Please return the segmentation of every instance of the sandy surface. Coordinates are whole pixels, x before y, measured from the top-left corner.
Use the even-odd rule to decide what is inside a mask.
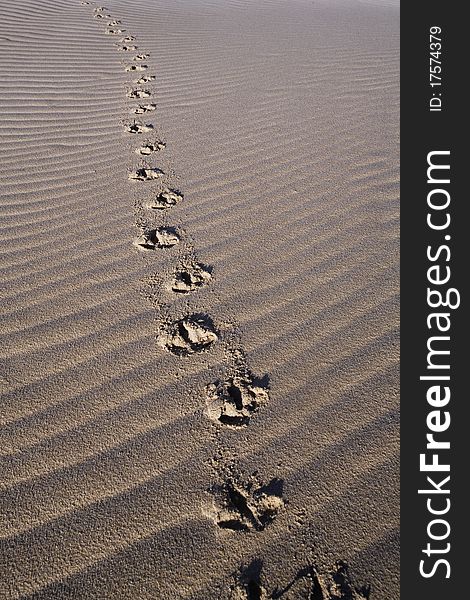
[[[393,2],[274,0],[106,0],[106,11],[76,0],[0,1],[1,318],[0,501],[0,598],[71,599],[360,599],[385,600],[398,599],[398,99],[398,8]],[[349,575],[334,564],[338,559],[348,562]],[[141,76],[156,76],[146,83],[135,83]]]

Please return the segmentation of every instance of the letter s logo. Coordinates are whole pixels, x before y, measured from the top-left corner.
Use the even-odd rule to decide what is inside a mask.
[[[448,561],[444,559],[438,559],[434,564],[432,569],[430,573],[426,573],[423,569],[424,565],[424,560],[420,560],[420,566],[419,570],[422,577],[429,578],[434,576],[440,564],[446,565],[447,569],[446,570],[446,579],[450,577],[451,569],[450,565]]]

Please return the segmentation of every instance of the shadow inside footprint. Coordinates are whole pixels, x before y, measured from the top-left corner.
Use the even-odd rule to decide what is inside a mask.
[[[259,380],[248,372],[242,375],[237,375],[222,382],[218,381],[207,386],[206,390],[207,412],[211,419],[232,427],[239,427],[248,425],[253,415],[258,411],[261,406],[269,401],[268,382],[267,376]]]
[[[166,146],[165,142],[147,142],[135,150],[136,154],[140,154],[143,156],[147,156],[165,148]]]
[[[260,559],[255,559],[247,566],[242,566],[238,573],[234,574],[235,583],[231,587],[230,600],[338,600],[370,600],[370,585],[358,588],[353,585],[347,572],[348,568],[344,561],[337,561],[332,571],[321,574],[317,567],[310,564],[298,570],[296,574],[290,582],[282,588],[277,587],[269,594],[262,584],[262,572],[263,564]]]
[[[140,181],[151,181],[159,178],[164,175],[164,172],[157,168],[143,167],[138,169],[134,172],[128,175],[129,180]]]
[[[143,232],[139,237],[135,239],[134,244],[142,250],[154,250],[157,248],[167,248],[172,247],[179,243],[180,237],[175,227],[161,227],[156,229]]]
[[[277,514],[285,506],[282,498],[283,488],[283,481],[276,478],[267,484],[257,487],[254,480],[244,483],[233,480],[228,480],[221,486],[214,488],[216,511],[217,509],[216,523],[220,528],[241,531],[261,531],[274,520]]]
[[[348,572],[348,566],[343,560],[338,560],[331,571],[326,573],[321,573],[315,566],[309,565],[299,570],[293,580],[286,586],[282,589],[276,588],[271,596],[273,600],[292,597],[291,594],[295,593],[295,584],[300,581],[309,582],[308,600],[369,600],[371,589],[370,585],[363,586],[359,588],[352,583]]]
[[[176,293],[181,294],[187,294],[210,283],[212,279],[212,268],[200,263],[194,261],[192,262],[184,262],[175,272],[171,285],[171,290]]]
[[[295,598],[305,598],[305,600],[328,600],[323,594],[322,586],[315,567],[309,566],[300,569],[292,580],[283,588],[276,587],[270,596],[272,600]]]
[[[141,147],[135,150],[136,153],[142,155],[149,155],[160,150],[164,149],[166,146],[165,142],[157,141],[153,143],[148,142],[144,143]],[[153,206],[149,207],[153,209]]]
[[[158,337],[159,344],[170,352],[179,356],[186,356],[206,350],[218,340],[218,335],[212,320],[209,316],[202,314],[195,314],[174,322],[163,328]]]
[[[136,64],[138,65],[129,65],[125,67],[126,72],[144,71],[148,69],[148,65],[140,64]]]
[[[232,587],[231,600],[268,600],[268,595],[261,583],[261,573],[263,565],[262,561],[259,559],[255,559],[248,566],[240,568],[240,572],[236,578],[236,582],[234,587]]]
[[[134,123],[127,125],[126,129],[129,133],[136,134],[140,134],[152,131],[155,127],[151,124],[147,124],[137,123],[134,120]]]
[[[328,596],[326,596],[327,600],[368,600],[370,596],[371,586],[367,585],[360,588],[355,587],[351,582],[348,570],[348,566],[346,562],[339,559],[330,573],[331,581],[326,584]]]
[[[153,75],[145,75],[138,79],[135,83],[138,84],[144,84],[154,80],[157,78]]]
[[[143,90],[137,89],[139,90],[133,90],[129,92],[128,92],[127,96],[130,98],[134,99],[139,98],[147,98],[151,96],[152,95],[150,91],[148,90]]]
[[[176,205],[176,204],[183,199],[183,195],[178,191],[165,188],[152,200],[145,204],[146,208],[160,210],[164,210]]]
[[[132,111],[136,114],[143,114],[149,112],[155,111],[157,107],[157,105],[153,103],[151,103],[144,105],[140,105]]]

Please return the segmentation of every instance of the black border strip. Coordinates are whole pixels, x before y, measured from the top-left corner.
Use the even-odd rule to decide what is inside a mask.
[[[470,504],[465,492],[468,450],[466,441],[470,436],[466,414],[469,400],[463,381],[469,351],[466,347],[467,322],[465,318],[469,270],[467,265],[469,233],[466,220],[468,193],[463,188],[467,150],[462,146],[469,120],[463,107],[468,69],[461,57],[467,55],[463,6],[454,3],[431,0],[424,3],[403,2],[401,8],[401,341],[401,599],[406,600],[439,600],[468,597],[463,561],[467,558],[463,546],[468,526],[464,512]],[[430,87],[430,30],[433,26],[441,28],[441,86]],[[445,292],[450,288],[456,288],[460,295],[460,307],[453,309],[442,307],[433,309],[428,305],[427,287]],[[450,449],[426,450],[429,412],[440,411],[431,424],[444,423],[448,411],[451,420],[448,430],[435,434],[435,439],[450,442]],[[431,406],[427,398],[427,389],[433,385],[449,385],[451,397],[447,405]],[[441,365],[450,364],[450,369],[429,369],[427,344],[430,336],[448,336],[450,340],[434,340],[431,347],[450,350],[450,354],[431,357]],[[433,189],[445,189],[451,199],[447,210],[432,211],[428,205],[428,194]],[[425,472],[420,470],[420,454],[427,453],[426,462],[430,462],[435,451],[441,464],[450,464],[450,472]],[[447,184],[427,181],[428,152],[449,151],[449,155],[433,155],[432,161],[450,165],[450,171],[431,170],[431,179],[450,180]],[[427,318],[431,312],[448,312],[451,324],[448,332],[436,332],[436,319],[431,318],[432,329],[428,329]],[[425,221],[429,212],[434,212],[434,218],[443,220],[448,210],[451,221],[446,230],[432,230]],[[450,280],[447,284],[431,285],[428,279],[428,268],[439,265],[430,275],[447,274],[446,266],[450,267]],[[441,490],[449,489],[450,493],[418,494],[418,489],[433,489],[426,476],[432,477]],[[442,100],[442,110],[429,111],[429,106],[433,93]],[[437,538],[448,533],[445,523],[429,523],[440,518],[450,525],[449,535],[441,540],[429,539],[428,528]],[[449,246],[450,260],[443,248],[434,262],[427,257],[428,245],[433,258],[441,246]],[[420,376],[450,376],[450,381],[420,380]],[[448,506],[447,497],[450,502],[449,511],[441,515],[431,515],[428,509],[443,510]],[[444,202],[447,193],[437,192],[430,199]],[[432,576],[425,578],[420,573],[420,563],[423,559],[422,570]],[[449,571],[445,562],[435,565],[439,558],[449,562]],[[424,554],[429,542],[431,552]],[[449,475],[448,483],[440,483]]]

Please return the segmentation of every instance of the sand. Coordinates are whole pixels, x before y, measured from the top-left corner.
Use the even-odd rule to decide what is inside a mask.
[[[344,598],[398,599],[399,514],[398,509],[398,206],[399,14],[395,2],[272,0],[106,0],[106,10],[75,0],[0,1],[1,302],[0,517],[0,599],[167,599]]]

